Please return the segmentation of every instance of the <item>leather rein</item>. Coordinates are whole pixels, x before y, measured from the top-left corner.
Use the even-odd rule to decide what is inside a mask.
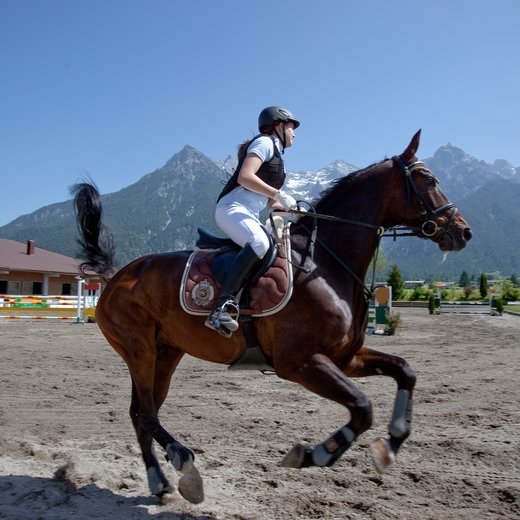
[[[410,206],[412,192],[418,200],[423,220],[421,226],[409,226],[402,224],[386,228],[363,222],[317,213],[313,205],[305,201],[297,201],[299,205],[304,204],[309,207],[309,211],[297,210],[273,210],[300,216],[305,216],[313,218],[314,222],[312,230],[303,225],[301,226],[310,234],[309,256],[313,261],[315,244],[319,243],[327,252],[333,256],[344,269],[348,271],[355,280],[363,286],[365,297],[369,300],[374,296],[375,272],[381,237],[394,237],[415,236],[426,239],[431,238],[439,233],[446,233],[457,211],[455,205],[450,202],[436,209],[431,208],[413,178],[413,170],[422,166],[429,171],[422,161],[418,160],[408,165],[400,156],[395,156],[391,159],[405,175],[407,191],[407,203],[405,215],[403,222],[407,220]],[[368,290],[364,281],[327,245],[317,236],[318,220],[323,220],[375,229],[378,236],[378,241],[373,260],[372,286]],[[432,219],[451,209],[451,214],[445,227],[441,227]],[[293,265],[294,267],[307,273],[311,271],[302,265]]]

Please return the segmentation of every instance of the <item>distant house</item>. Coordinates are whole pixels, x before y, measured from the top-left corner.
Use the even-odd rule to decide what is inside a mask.
[[[25,244],[12,240],[0,239],[0,295],[76,295],[79,272],[78,268],[81,261],[61,254],[45,250],[36,246],[34,241],[30,240]]]
[[[406,280],[408,281],[404,281],[404,288],[407,289],[412,289],[416,288],[421,287],[425,284],[425,280]]]

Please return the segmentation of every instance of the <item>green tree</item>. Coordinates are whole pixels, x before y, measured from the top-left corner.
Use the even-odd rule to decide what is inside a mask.
[[[487,277],[485,273],[482,273],[480,277],[480,287],[479,287],[481,298],[485,299],[488,294],[488,284]]]
[[[398,300],[404,296],[404,281],[400,271],[397,265],[393,264],[390,271],[387,281],[388,285],[392,287],[392,293],[393,299]]]
[[[430,292],[428,296],[428,304],[429,314],[434,314],[436,310],[435,296],[433,292]]]
[[[519,286],[519,282],[517,277],[515,273],[513,273],[510,278],[510,280],[513,284],[513,285],[517,287]]]
[[[470,281],[470,280],[469,276],[466,271],[463,271],[460,277],[458,286],[463,288],[469,285]]]
[[[505,279],[498,282],[495,286],[496,290],[497,289],[504,304],[509,301],[517,301],[520,297],[520,290],[514,286],[510,279]]]

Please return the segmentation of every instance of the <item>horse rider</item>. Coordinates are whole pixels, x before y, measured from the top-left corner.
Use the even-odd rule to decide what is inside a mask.
[[[292,147],[295,136],[295,129],[300,126],[299,120],[287,109],[277,106],[270,106],[260,112],[258,120],[259,134],[238,147],[238,166],[218,197],[215,214],[215,220],[220,229],[242,248],[234,260],[225,279],[215,305],[204,324],[228,337],[239,328],[238,322],[231,316],[230,311],[236,308],[233,300],[246,284],[255,267],[268,251],[270,243],[265,229],[258,218],[263,208],[288,210],[296,207],[295,198],[280,190],[284,184],[286,176],[282,155],[286,148]]]

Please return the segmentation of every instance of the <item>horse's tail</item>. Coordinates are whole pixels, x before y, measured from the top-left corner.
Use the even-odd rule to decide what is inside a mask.
[[[74,205],[76,213],[76,219],[81,238],[76,241],[81,246],[81,258],[85,261],[78,266],[81,273],[88,276],[89,272],[94,272],[107,281],[116,273],[115,260],[115,248],[111,232],[102,222],[102,208],[101,197],[97,188],[92,181],[75,184],[70,190],[74,197]]]

